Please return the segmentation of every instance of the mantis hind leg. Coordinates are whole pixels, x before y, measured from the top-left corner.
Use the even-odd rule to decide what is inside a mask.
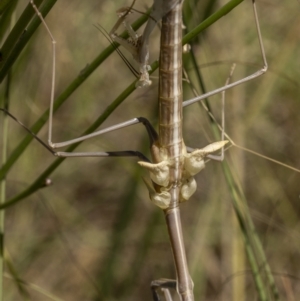
[[[176,290],[177,285],[177,281],[172,279],[161,279],[157,280],[153,280],[151,283],[151,288],[153,299],[155,301],[161,301],[161,300],[159,292],[160,290],[164,295],[164,297],[166,301],[171,301],[173,300],[170,292],[170,289],[174,289]]]

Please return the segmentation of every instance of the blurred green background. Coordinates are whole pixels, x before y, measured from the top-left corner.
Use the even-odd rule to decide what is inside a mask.
[[[135,158],[68,158],[50,175],[53,185],[42,189],[7,209],[5,215],[5,241],[6,259],[4,285],[4,300],[151,300],[150,281],[161,278],[174,278],[175,274],[163,213],[151,204],[142,177],[149,176],[137,166]],[[300,8],[299,1],[256,1],[269,69],[265,75],[226,92],[226,132],[237,144],[299,169],[299,130],[300,123],[299,80],[300,60],[299,56]],[[196,177],[198,185],[197,193],[186,203],[181,205],[185,240],[190,271],[195,285],[195,300],[258,300],[257,294],[232,205],[232,187],[226,183],[221,163],[209,161],[205,170]],[[235,179],[234,186],[241,187],[282,299],[290,301],[296,300],[300,293],[299,278],[300,256],[300,177],[299,173],[244,151],[236,147],[230,147],[225,155]],[[131,5],[130,1],[72,1],[60,0],[45,19],[57,43],[56,96],[60,95],[73,80],[109,43],[93,25],[101,24],[108,32],[117,20],[115,12],[119,7]],[[244,1],[230,13],[208,28],[191,43],[207,92],[225,84],[233,61],[237,64],[233,80],[249,75],[262,67],[262,63],[253,16],[251,1]],[[113,53],[68,99],[55,115],[54,126],[54,141],[61,141],[78,137],[135,78],[117,54]],[[31,126],[49,106],[51,82],[51,40],[41,25],[12,68],[10,92],[10,112],[26,125]],[[7,175],[7,201],[24,190],[56,159],[36,141],[32,142]],[[102,128],[139,116],[147,117],[157,127],[157,71],[151,87],[134,91],[101,126]],[[77,150],[89,151],[140,150],[149,157],[149,145],[144,128],[138,125],[85,141]],[[186,144],[193,147],[202,147],[216,140],[207,114],[200,105],[196,104],[184,110],[184,131]],[[186,1],[184,20],[189,31],[206,17],[219,9],[226,1]],[[26,135],[25,130],[10,120],[8,156]],[[156,29],[151,38],[150,62],[158,59],[160,30]],[[188,53],[184,57],[185,67],[199,92],[195,68]],[[213,113],[220,121],[221,108],[221,94],[209,98]],[[26,284],[22,292],[11,278],[13,269]],[[15,20],[19,18],[28,2],[19,0],[16,7]],[[139,11],[146,11],[153,3],[138,0],[135,6]],[[193,97],[190,87],[184,83],[185,100]],[[47,126],[37,136],[47,142]],[[38,292],[41,288],[57,298]],[[135,12],[129,19],[134,20],[141,16]],[[2,82],[1,95],[2,99],[6,85]],[[275,300],[268,291],[268,300]],[[123,51],[133,64],[132,57]]]

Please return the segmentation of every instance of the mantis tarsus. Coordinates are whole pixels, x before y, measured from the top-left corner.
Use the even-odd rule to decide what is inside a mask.
[[[135,122],[139,122],[136,120],[131,121],[134,123]],[[99,153],[98,153],[94,155],[99,155]],[[72,154],[71,156],[73,156]],[[63,155],[64,155],[64,154],[63,153]]]

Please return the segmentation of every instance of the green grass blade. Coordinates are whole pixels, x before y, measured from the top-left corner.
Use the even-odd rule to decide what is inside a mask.
[[[41,22],[40,18],[36,15],[30,3],[29,3],[17,22],[16,23],[13,29],[3,45],[1,50],[2,58],[2,62],[0,65],[0,83],[1,83],[12,66],[37,29]],[[57,0],[48,0],[43,3],[40,9],[41,12],[44,17],[47,15]],[[40,0],[36,3],[38,4],[42,1]],[[29,21],[33,18],[32,22]]]

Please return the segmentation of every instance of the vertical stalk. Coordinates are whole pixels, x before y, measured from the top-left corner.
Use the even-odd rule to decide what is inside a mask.
[[[5,222],[5,210],[0,210],[0,301],[3,301],[3,287],[4,267],[4,244]],[[2,148],[1,165],[5,164],[7,157],[8,134],[8,115],[5,114],[3,118],[2,137]],[[0,185],[0,204],[5,203],[6,195],[6,178],[2,178]],[[4,97],[4,106],[7,110],[9,106],[9,93],[10,75],[9,71],[7,78],[6,90]]]
[[[183,1],[178,1],[180,2],[162,18],[159,78],[159,143],[160,153],[162,157],[167,157],[172,163],[169,172],[169,183],[171,199],[170,207],[164,211],[174,258],[177,276],[177,291],[180,296],[182,301],[194,301],[193,284],[188,269],[182,232],[179,204],[180,192],[182,177],[184,144],[182,134],[182,36],[182,5]]]
[[[5,210],[0,210],[0,301],[4,300],[3,284],[4,272],[4,265],[5,261],[4,252],[4,245],[5,223]],[[3,120],[2,135],[2,147],[1,166],[5,163],[7,159],[8,139],[8,121],[9,115],[4,114]],[[4,96],[3,101],[3,106],[7,111],[9,108],[9,98],[10,86],[11,72],[8,72],[6,79],[6,84]],[[0,182],[0,205],[6,202],[6,178],[3,178]],[[12,28],[15,21],[15,14],[13,11],[11,19],[10,26]]]

